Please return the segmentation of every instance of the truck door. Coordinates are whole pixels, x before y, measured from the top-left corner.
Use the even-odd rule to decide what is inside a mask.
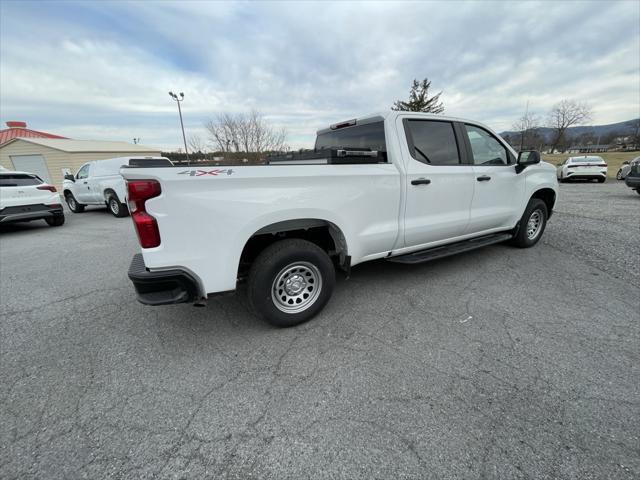
[[[474,180],[475,186],[470,218],[466,233],[476,233],[493,229],[510,228],[514,226],[518,219],[517,209],[522,203],[522,196],[525,190],[525,174],[516,174],[515,165],[516,160],[514,156],[499,139],[486,129],[466,123],[462,128],[465,133],[465,140],[469,154],[473,162]]]
[[[90,185],[89,184],[88,178],[90,174],[91,164],[87,163],[80,168],[77,173],[75,177],[74,189],[73,193],[79,203],[89,203],[93,201],[93,197]]]
[[[87,179],[88,194],[87,201],[89,203],[100,204],[105,202],[104,195],[102,189],[102,182],[105,177],[104,159],[103,161],[95,161],[90,163],[90,170]]]
[[[405,247],[417,246],[454,238],[463,235],[468,225],[475,178],[472,165],[468,163],[466,151],[460,137],[461,131],[450,121],[398,117],[398,127],[406,170],[406,197],[404,229],[405,233]]]

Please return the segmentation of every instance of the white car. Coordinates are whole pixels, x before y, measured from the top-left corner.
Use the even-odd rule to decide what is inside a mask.
[[[562,183],[574,179],[582,179],[591,180],[595,179],[601,183],[605,182],[607,177],[608,166],[603,158],[599,156],[586,156],[570,157],[564,162],[557,167],[557,177]]]
[[[122,166],[140,165],[155,166],[173,166],[172,162],[164,157],[118,157],[110,159],[99,160],[88,162],[81,167],[75,175],[69,174],[65,175],[63,186],[63,194],[69,208],[73,213],[82,213],[87,205],[105,205],[114,216],[121,217],[128,215],[126,196],[126,188],[124,180],[119,172]]]
[[[616,175],[616,179],[619,180],[624,180],[628,175],[631,169],[631,163],[634,162],[640,161],[640,157],[637,157],[630,161],[624,161],[621,166]]]
[[[208,296],[235,290],[239,281],[247,281],[249,301],[256,312],[275,326],[290,326],[306,321],[322,309],[333,292],[336,268],[348,272],[352,266],[379,258],[410,265],[508,240],[519,247],[531,247],[540,240],[557,198],[558,186],[554,166],[541,161],[538,151],[515,152],[497,133],[477,122],[424,113],[390,111],[333,125],[318,132],[315,149],[267,158],[268,165],[156,168],[130,167],[120,170],[127,181],[129,204],[143,254],[135,255],[128,274],[142,303],[153,305],[187,302],[202,305]]]
[[[43,219],[51,226],[60,226],[64,224],[65,219],[59,193],[55,187],[47,184],[35,174],[24,172],[1,169],[0,174],[0,224]]]

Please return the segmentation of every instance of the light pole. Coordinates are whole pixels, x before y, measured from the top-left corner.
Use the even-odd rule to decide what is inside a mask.
[[[184,100],[184,93],[180,92],[179,97],[174,93],[170,91],[169,94],[173,100],[177,102],[180,120],[185,150],[185,152],[187,159],[187,163],[190,164],[190,161],[188,152],[186,139],[183,122],[180,103]]]

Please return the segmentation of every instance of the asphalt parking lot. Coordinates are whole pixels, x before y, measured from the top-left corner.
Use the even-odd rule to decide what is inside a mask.
[[[347,479],[498,478],[640,478],[640,196],[611,179],[605,184],[562,184],[560,201],[539,246],[525,250],[499,245],[418,266],[374,262],[354,268],[351,279],[339,281],[332,301],[314,321],[293,329],[274,329],[249,313],[243,295],[218,298],[202,309],[186,305],[150,308],[138,304],[126,275],[131,256],[139,250],[130,218],[116,219],[100,208],[68,215],[65,227],[51,228],[42,221],[0,229],[0,478],[74,479],[79,478],[343,478]]]

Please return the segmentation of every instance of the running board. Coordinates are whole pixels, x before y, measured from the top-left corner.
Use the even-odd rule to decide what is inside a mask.
[[[387,261],[406,264],[417,264],[472,250],[494,244],[506,241],[511,239],[513,235],[509,233],[497,233],[451,244],[431,248],[395,257],[388,257]]]

